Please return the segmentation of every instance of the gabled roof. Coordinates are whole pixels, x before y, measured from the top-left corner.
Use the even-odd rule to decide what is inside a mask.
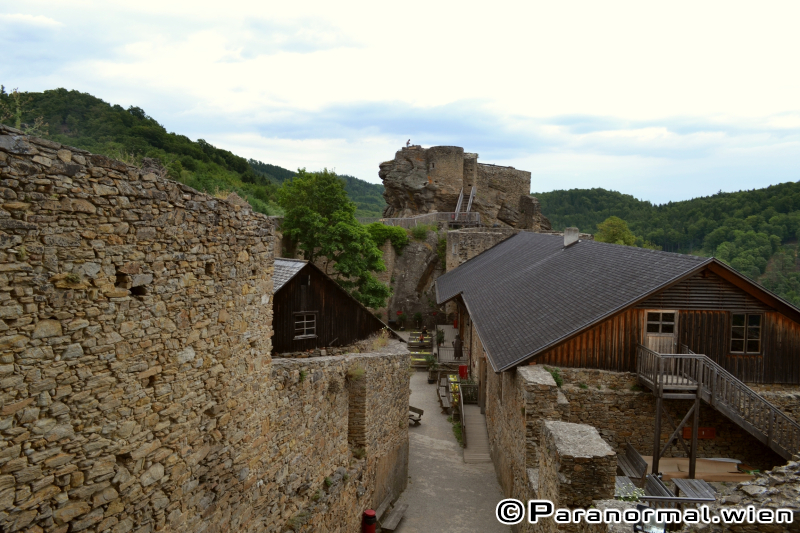
[[[308,262],[304,260],[281,258],[275,258],[274,263],[273,286],[273,293],[275,293],[279,290],[290,280],[306,266]]]
[[[707,258],[590,241],[580,241],[564,248],[562,236],[522,232],[495,246],[439,278],[436,283],[437,300],[440,304],[461,294],[495,372],[503,371],[597,323],[665,287],[697,272],[716,260]]]

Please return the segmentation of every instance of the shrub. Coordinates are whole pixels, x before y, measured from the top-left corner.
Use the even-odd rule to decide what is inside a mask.
[[[372,340],[372,350],[375,351],[388,345],[389,333],[387,329],[383,328]]]
[[[327,477],[324,479],[324,483],[326,488],[330,488],[333,484],[333,481],[331,477]]]
[[[559,370],[556,368],[550,368],[545,366],[545,369],[551,374],[553,378],[556,383],[557,387],[561,387],[563,383],[563,379],[560,375]]]
[[[71,283],[80,283],[82,278],[78,275],[74,273],[67,273],[64,279],[68,282]]]
[[[361,447],[360,447],[353,449],[353,456],[358,459],[362,459],[365,457],[366,453],[365,448]]]
[[[437,244],[437,254],[439,258],[440,264],[443,268],[446,263],[446,243],[447,245],[446,237],[439,237]]]
[[[428,232],[430,228],[426,225],[420,225],[413,227],[410,231],[411,235],[414,239],[418,241],[422,241],[426,240]]]
[[[579,383],[579,388],[584,389],[588,389],[588,386],[584,383]]]
[[[358,381],[364,378],[365,373],[365,369],[360,365],[356,365],[352,367],[347,371],[347,376],[350,381]]]
[[[365,226],[375,244],[380,247],[389,239],[393,247],[398,254],[402,254],[403,249],[408,243],[408,234],[403,228],[394,226],[388,226],[379,222],[375,222]]]
[[[304,382],[307,376],[307,371],[303,370],[301,370],[299,374],[299,380],[301,383]]]
[[[462,448],[465,446],[463,439],[462,427],[460,421],[451,416],[447,419],[452,425],[454,435],[457,441]]]

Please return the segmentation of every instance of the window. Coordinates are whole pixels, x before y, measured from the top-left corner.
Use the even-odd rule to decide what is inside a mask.
[[[316,313],[297,313],[294,315],[295,321],[295,340],[299,339],[312,338],[316,338]]]
[[[675,334],[675,323],[676,313],[673,311],[666,312],[652,311],[647,311],[647,333],[652,333]]]
[[[732,314],[731,331],[731,346],[730,350],[732,353],[753,354],[760,354],[761,350],[761,333],[762,315],[758,314]]]

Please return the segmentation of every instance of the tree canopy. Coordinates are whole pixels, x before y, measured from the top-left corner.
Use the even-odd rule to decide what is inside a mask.
[[[63,89],[56,89],[38,93],[0,90],[0,122],[21,129],[27,133],[117,159],[132,165],[140,165],[144,157],[156,159],[168,170],[170,178],[211,194],[221,191],[234,191],[248,201],[256,211],[268,214],[282,214],[277,202],[278,186],[295,175],[292,171],[253,159],[248,159],[219,148],[202,139],[194,141],[183,135],[168,132],[165,127],[139,107],[132,106],[125,109],[118,105],[112,105],[89,94]],[[382,185],[369,183],[354,177],[346,176],[348,196],[357,203],[357,216],[380,217],[385,206]]]
[[[331,171],[308,172],[301,168],[295,177],[283,183],[279,192],[279,201],[285,213],[282,229],[285,235],[297,243],[305,258],[310,261],[324,257],[327,261],[325,269],[340,285],[365,306],[373,308],[384,307],[391,290],[375,278],[374,273],[385,271],[382,255],[366,226],[359,224],[355,217],[356,205],[347,198],[344,181]]]
[[[726,193],[679,202],[655,205],[618,192],[601,189],[576,189],[533,194],[539,198],[543,213],[550,219],[555,230],[573,225],[604,238],[600,226],[611,216],[626,221],[639,246],[658,247],[668,251],[716,257],[796,305],[800,305],[800,271],[797,258],[797,240],[800,229],[800,183],[789,182],[760,189]]]
[[[635,236],[630,230],[626,222],[617,216],[611,216],[601,223],[597,225],[597,232],[594,237],[596,241],[622,245],[633,246],[636,240]]]

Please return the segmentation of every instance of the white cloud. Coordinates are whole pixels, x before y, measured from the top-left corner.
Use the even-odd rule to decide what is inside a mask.
[[[4,14],[0,13],[0,23],[10,23],[14,24],[44,27],[59,27],[64,25],[62,23],[52,18],[41,15],[33,15],[17,13],[9,14]]]
[[[172,131],[203,138],[246,156],[285,166],[330,167],[377,182],[377,166],[409,137],[423,144],[458,144],[496,163],[513,161],[554,183],[576,183],[620,189],[630,186],[659,198],[675,199],[696,195],[697,191],[799,178],[791,163],[800,141],[800,70],[793,67],[800,38],[794,27],[800,11],[797,1],[777,1],[757,6],[729,1],[650,3],[632,1],[494,2],[490,5],[411,0],[397,5],[361,1],[282,3],[141,0],[135,3],[119,0],[70,2],[29,0],[25,13],[0,13],[0,45],[12,52],[0,67],[0,82],[26,90],[42,90],[62,86],[89,92],[115,104],[140,106]],[[681,187],[663,185],[677,176],[694,176]]]

